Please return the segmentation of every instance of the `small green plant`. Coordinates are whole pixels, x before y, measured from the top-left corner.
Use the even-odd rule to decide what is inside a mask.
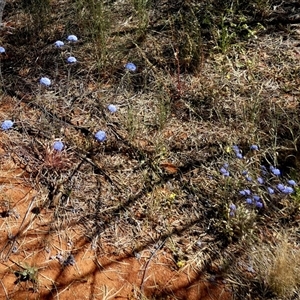
[[[33,266],[27,265],[29,264],[24,264],[24,266],[15,262],[14,263],[21,269],[14,271],[14,274],[17,278],[15,282],[13,283],[17,284],[21,282],[30,282],[34,285],[33,286],[34,291],[36,291],[38,287],[38,268]]]

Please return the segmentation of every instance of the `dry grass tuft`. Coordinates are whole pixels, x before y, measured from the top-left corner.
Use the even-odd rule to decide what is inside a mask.
[[[258,275],[264,283],[266,287],[276,295],[282,299],[290,299],[299,293],[300,289],[300,251],[299,246],[285,233],[280,233],[276,238],[276,244],[274,245],[267,244],[257,247],[257,252],[253,253],[252,258],[254,262],[253,268],[257,270]]]

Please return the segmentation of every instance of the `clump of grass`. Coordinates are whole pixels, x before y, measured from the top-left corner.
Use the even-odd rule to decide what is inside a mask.
[[[251,255],[254,262],[254,269],[258,274],[259,278],[267,288],[274,294],[281,299],[291,299],[292,296],[299,293],[300,283],[300,248],[292,241],[290,241],[290,237],[285,234],[279,234],[275,245],[270,244],[264,245],[258,245],[257,250]]]

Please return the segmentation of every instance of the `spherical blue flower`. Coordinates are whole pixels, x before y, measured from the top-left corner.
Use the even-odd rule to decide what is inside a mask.
[[[54,43],[55,47],[60,48],[63,46],[64,46],[64,42],[62,41],[58,40]]]
[[[69,35],[67,38],[68,41],[74,42],[78,41],[78,40],[77,36],[73,35]]]
[[[288,180],[288,184],[292,186],[296,186],[298,184],[293,180]]]
[[[42,77],[40,80],[40,84],[44,85],[45,86],[50,86],[51,84],[51,80],[50,79],[46,77]]]
[[[294,192],[294,189],[291,187],[287,187],[287,186],[281,191],[285,194],[290,194]]]
[[[267,187],[269,195],[270,194],[274,194],[274,189],[270,187]]]
[[[137,69],[136,65],[134,63],[130,62],[125,65],[125,69],[131,71],[131,72],[135,72]]]
[[[77,59],[73,56],[71,56],[67,58],[67,62],[70,63],[76,63],[77,61]]]
[[[280,170],[276,168],[272,168],[271,171],[274,175],[279,176],[281,174]]]
[[[243,157],[242,153],[239,152],[238,154],[236,151],[236,157],[240,159],[244,158]]]
[[[238,146],[237,145],[233,145],[232,148],[235,152],[239,152],[240,150]]]
[[[257,208],[262,208],[263,207],[263,203],[261,202],[256,202],[256,204],[255,204]]]
[[[245,177],[247,181],[251,182],[252,181],[252,177],[251,176],[247,176]]]
[[[239,192],[240,195],[247,196],[251,195],[251,191],[249,189],[245,189],[240,191]]]
[[[14,122],[10,120],[6,120],[2,123],[1,128],[3,130],[7,130],[11,128],[13,126]]]
[[[100,142],[101,142],[105,141],[107,137],[105,132],[100,130],[101,131],[98,131],[95,135],[96,140]]]
[[[280,182],[277,186],[277,187],[281,192],[285,189],[285,185],[281,183]]]
[[[59,152],[63,150],[64,147],[64,143],[60,141],[55,141],[53,145],[53,149]]]
[[[230,164],[226,163],[222,166],[226,169],[230,166],[228,165]]]
[[[251,145],[250,149],[254,151],[258,151],[258,146],[254,144],[252,145]]]
[[[252,200],[251,198],[246,198],[246,203],[250,205],[254,202]]]
[[[259,201],[260,199],[261,198],[257,195],[253,195],[253,200],[255,201]]]
[[[221,171],[222,175],[226,176],[229,176],[230,174],[228,170],[223,167],[220,169],[220,173]]]
[[[236,205],[234,204],[230,204],[229,207],[231,211],[236,211]]]
[[[259,177],[258,176],[257,180],[259,184],[263,184],[264,182],[263,178]]]
[[[239,193],[240,195],[245,196],[246,194],[245,190],[243,190],[239,191]]]
[[[115,113],[117,111],[117,107],[115,105],[111,104],[107,106],[108,110],[112,113]]]
[[[1,55],[3,53],[5,53],[5,48],[1,46],[0,47],[0,51]]]
[[[235,211],[230,211],[229,214],[230,217],[234,217],[235,215]]]

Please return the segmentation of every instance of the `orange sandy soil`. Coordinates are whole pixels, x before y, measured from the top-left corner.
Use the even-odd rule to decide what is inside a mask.
[[[80,227],[75,224],[72,229],[72,240],[78,241],[72,245],[72,253],[75,259],[75,264],[63,267],[55,255],[60,254],[65,255],[71,247],[65,241],[51,226],[51,217],[50,209],[46,208],[36,213],[37,208],[33,204],[33,199],[37,196],[37,192],[30,185],[28,175],[23,166],[17,165],[11,153],[1,147],[0,152],[0,184],[1,188],[0,223],[0,299],[62,299],[134,299],[144,299],[142,295],[152,299],[200,299],[205,300],[224,299],[230,299],[229,286],[221,279],[210,280],[193,270],[191,266],[186,266],[179,269],[171,259],[171,255],[162,250],[152,253],[145,249],[138,258],[131,254],[120,256],[114,253],[110,253],[108,245],[102,245],[101,249],[93,250],[90,243],[80,235]],[[27,265],[38,269],[38,274],[36,282],[27,281],[19,282],[15,272],[21,272],[25,270]],[[3,145],[9,144],[9,134],[1,131],[0,136]]]

